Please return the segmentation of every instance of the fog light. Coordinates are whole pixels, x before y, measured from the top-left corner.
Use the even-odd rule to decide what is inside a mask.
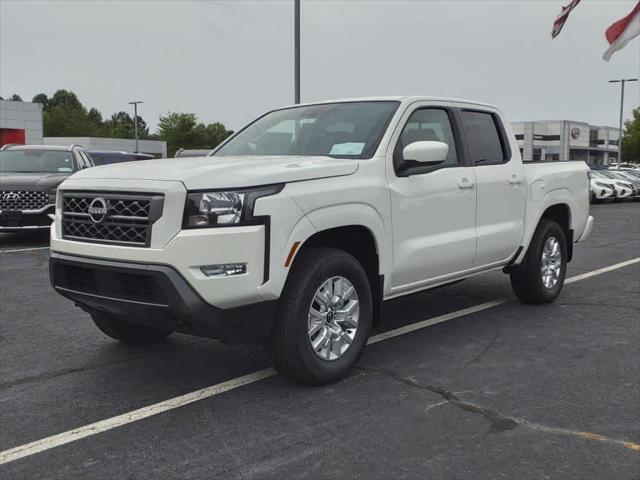
[[[232,263],[230,264],[225,264],[202,266],[200,268],[203,274],[208,277],[231,276],[245,274],[247,270],[247,266],[246,263]]]

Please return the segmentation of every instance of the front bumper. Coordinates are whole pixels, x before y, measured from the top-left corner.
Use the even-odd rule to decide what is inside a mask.
[[[0,232],[15,231],[24,231],[49,229],[52,222],[51,216],[55,210],[54,204],[45,206],[41,209],[37,210],[9,211],[0,211]]]
[[[50,259],[50,277],[53,288],[62,295],[74,301],[79,306],[89,312],[101,312],[120,317],[130,322],[153,327],[214,338],[230,343],[262,343],[267,339],[276,313],[277,301],[261,302],[229,309],[218,308],[206,302],[191,286],[178,271],[166,265],[146,264],[101,260],[65,255],[52,252]]]
[[[601,187],[596,187],[592,189],[592,197],[598,200],[603,200],[616,197],[616,192],[612,189]]]

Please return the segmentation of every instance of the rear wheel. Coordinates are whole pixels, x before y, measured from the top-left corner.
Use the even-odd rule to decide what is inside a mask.
[[[566,274],[567,254],[566,238],[564,232],[557,222],[547,219],[542,219],[537,227],[526,255],[522,263],[511,271],[510,277],[513,290],[521,301],[529,303],[550,303],[558,296],[563,287]]]
[[[362,265],[352,256],[340,250],[325,248],[310,248],[301,252],[290,273],[281,298],[278,316],[269,344],[269,353],[277,370],[298,382],[313,385],[320,385],[334,382],[344,377],[359,359],[369,335],[372,321],[372,298],[370,284]]]
[[[163,340],[173,332],[169,330],[158,329],[128,322],[118,317],[113,316],[101,313],[92,313],[91,316],[95,324],[103,333],[112,338],[128,344],[134,344],[138,345],[155,343]]]

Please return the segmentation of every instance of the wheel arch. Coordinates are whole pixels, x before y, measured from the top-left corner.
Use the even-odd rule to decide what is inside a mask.
[[[293,267],[300,253],[306,249],[318,247],[333,248],[345,251],[354,257],[363,267],[368,277],[372,292],[373,304],[373,320],[374,326],[379,325],[381,318],[381,308],[384,286],[384,276],[381,272],[379,249],[379,242],[372,230],[366,226],[359,224],[348,224],[317,231],[301,243],[291,265]]]
[[[525,231],[524,241],[515,258],[510,263],[510,265],[517,265],[521,263],[528,249],[536,229],[543,219],[549,219],[558,223],[564,232],[567,244],[567,261],[571,262],[573,254],[574,232],[572,225],[572,211],[569,199],[558,198],[554,199],[552,196],[548,195],[545,200],[544,206],[541,210],[535,221],[528,225]]]

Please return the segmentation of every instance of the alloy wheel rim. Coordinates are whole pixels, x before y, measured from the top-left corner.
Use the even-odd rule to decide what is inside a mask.
[[[542,253],[541,266],[541,276],[543,284],[547,289],[551,289],[555,287],[559,280],[562,267],[562,256],[559,242],[557,238],[551,235],[545,242]]]
[[[358,329],[359,312],[360,312],[358,295],[354,286],[346,277],[336,276],[328,279],[317,289],[310,304],[308,316],[308,338],[314,353],[321,359],[327,361],[333,361],[343,357],[350,347],[354,340]]]

